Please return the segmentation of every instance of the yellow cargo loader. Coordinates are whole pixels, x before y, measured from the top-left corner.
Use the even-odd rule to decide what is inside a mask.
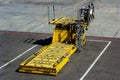
[[[72,54],[74,54],[76,50],[80,50],[80,49],[85,43],[85,36],[88,24],[88,20],[86,18],[85,13],[82,17],[82,15],[80,15],[80,18],[68,17],[63,17],[59,19],[55,19],[49,22],[49,24],[55,25],[55,27],[52,39],[52,43],[49,45],[45,46],[42,48],[36,53],[31,56],[20,64],[18,71],[20,72],[35,73],[40,74],[57,75],[60,70],[64,67],[67,62],[69,62],[69,58],[70,58]]]

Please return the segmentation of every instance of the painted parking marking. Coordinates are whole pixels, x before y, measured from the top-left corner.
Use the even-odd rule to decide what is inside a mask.
[[[38,46],[39,45],[35,45],[33,46],[19,55],[13,59],[1,66],[0,65],[0,70],[4,68],[5,67],[19,58],[31,50]]]
[[[64,10],[59,12],[54,16],[58,17],[63,15],[62,14],[66,11],[68,11],[77,7],[80,6],[80,5],[85,3],[86,1],[87,0],[82,0],[82,1],[75,4],[73,6],[67,7],[61,10]]]
[[[96,40],[86,39],[86,41],[97,42],[105,42],[109,43],[111,41],[103,40]]]
[[[108,43],[105,47],[100,53],[98,56],[93,62],[83,75],[79,80],[84,80],[84,79],[94,66],[97,62],[107,49],[110,45],[112,42],[110,41],[98,40],[86,40],[88,41],[101,42],[107,42]]]
[[[91,65],[80,79],[81,80],[83,80],[93,67],[100,58],[102,55],[104,53],[111,43],[111,41],[97,40],[85,40],[87,41],[100,42],[107,42],[108,43],[99,55]],[[33,46],[19,55],[13,59],[1,66],[0,65],[0,70],[4,68],[5,67],[19,58],[31,50],[38,46],[39,45],[35,45]]]

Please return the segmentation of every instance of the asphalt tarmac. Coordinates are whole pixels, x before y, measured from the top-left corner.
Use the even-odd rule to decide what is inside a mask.
[[[87,42],[83,49],[80,53],[76,52],[70,59],[70,61],[60,72],[57,76],[44,75],[21,73],[15,71],[18,69],[20,63],[30,56],[32,54],[39,50],[41,47],[50,43],[51,34],[29,33],[16,32],[12,32],[0,31],[0,80],[118,80],[120,79],[119,75],[120,75],[119,67],[120,69],[119,61],[120,63],[120,49],[119,51],[120,45],[120,39],[109,38],[101,37],[87,37]]]

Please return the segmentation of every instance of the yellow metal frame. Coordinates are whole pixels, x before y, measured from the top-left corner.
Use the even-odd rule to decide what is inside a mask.
[[[74,54],[77,49],[76,47],[75,36],[76,36],[75,27],[77,23],[77,18],[67,17],[63,17],[63,18],[52,20],[54,21],[50,21],[50,24],[55,25],[56,25],[55,29],[54,30],[52,43],[50,45],[46,46],[45,46],[36,53],[31,56],[27,59],[21,63],[19,68],[18,71],[21,72],[33,73],[42,74],[57,75],[58,73],[64,66],[69,60],[69,58],[70,58],[72,54]],[[81,44],[84,45],[85,43],[85,31],[84,34],[80,37],[82,37],[82,41]],[[86,25],[87,27],[86,23],[83,23],[84,32],[86,29]]]

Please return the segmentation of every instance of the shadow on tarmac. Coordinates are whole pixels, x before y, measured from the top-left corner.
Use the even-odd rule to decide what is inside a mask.
[[[52,41],[52,37],[47,38],[38,40],[37,40],[34,42],[32,43],[35,44],[45,46],[45,45],[49,45]]]

